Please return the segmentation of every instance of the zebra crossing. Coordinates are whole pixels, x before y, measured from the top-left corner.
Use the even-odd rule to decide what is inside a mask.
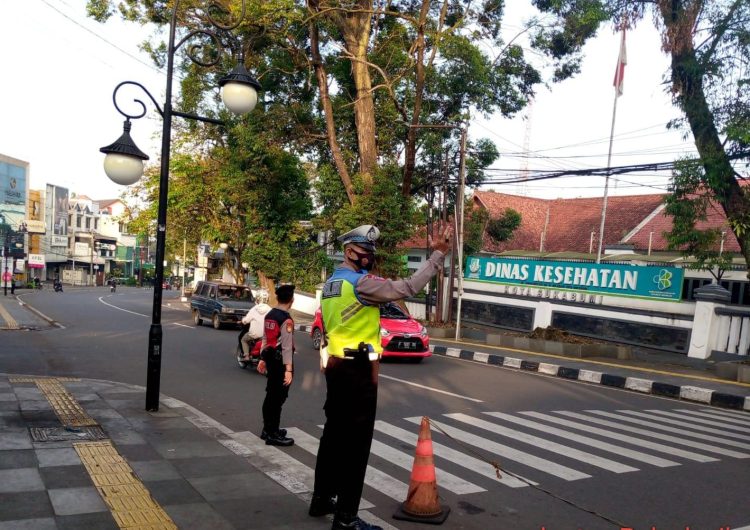
[[[750,414],[706,408],[696,409],[674,408],[667,410],[570,410],[464,413],[448,413],[431,418],[434,460],[439,489],[462,495],[484,492],[498,487],[523,488],[556,480],[579,481],[606,474],[630,474],[651,468],[664,469],[687,465],[710,465],[721,461],[750,459]],[[394,422],[376,421],[370,461],[365,478],[366,486],[398,502],[406,500],[420,417],[408,417]],[[313,468],[322,426],[306,430],[288,426],[288,435],[295,439],[293,451],[267,447],[258,440],[252,440],[252,452],[272,452],[279,467],[266,472],[283,483],[293,471],[295,491],[311,491],[314,472]],[[503,473],[498,479],[494,469],[486,460],[496,460],[514,474]],[[235,433],[235,440],[246,445],[254,435],[247,433]],[[372,499],[362,501],[361,510],[375,506]]]

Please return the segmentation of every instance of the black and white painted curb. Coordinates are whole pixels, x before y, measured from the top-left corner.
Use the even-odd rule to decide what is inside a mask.
[[[532,361],[489,353],[477,352],[458,348],[430,345],[433,354],[473,361],[495,366],[542,374],[566,379],[607,386],[647,394],[708,404],[712,406],[750,411],[750,396],[735,395],[690,385],[677,385],[641,378],[624,376],[542,362]],[[297,324],[294,329],[308,334],[313,326],[306,324]]]
[[[670,384],[642,378],[630,377],[583,369],[568,367],[549,363],[526,360],[489,353],[478,352],[456,348],[430,345],[430,349],[434,354],[483,363],[495,366],[543,374],[570,380],[574,380],[648,394],[709,404],[713,406],[750,411],[750,396],[733,395],[695,386]]]

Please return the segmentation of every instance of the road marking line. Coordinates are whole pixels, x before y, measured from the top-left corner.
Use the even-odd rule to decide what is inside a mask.
[[[191,329],[194,329],[194,326],[185,325],[180,323],[174,322],[171,323],[174,324],[174,325]]]
[[[102,442],[74,442],[73,446],[90,476],[100,495],[110,510],[119,528],[125,529],[140,528],[147,528],[155,530],[166,529],[177,529],[176,525],[165,511],[151,496],[149,492],[136,476],[129,464],[123,459],[109,441]]]
[[[366,470],[365,483],[369,486],[378,491],[399,502],[405,502],[408,492],[408,485],[368,465]],[[288,436],[292,437],[295,441],[295,445],[315,456],[317,456],[319,445],[319,440],[313,436],[297,428],[287,428]]]
[[[253,465],[286,489],[302,498],[308,502],[311,498],[314,485],[314,470],[276,447],[267,445],[259,437],[248,431],[230,433],[231,438],[244,446],[254,454],[260,457],[250,459]],[[360,511],[375,507],[372,503],[362,498],[359,507]]]
[[[636,438],[625,434],[610,431],[549,415],[536,412],[521,412],[521,414],[594,434],[660,452],[698,462],[714,462],[718,459],[689,451],[686,451],[666,445]],[[615,428],[624,429],[629,433],[637,433],[675,443],[681,443],[679,439],[666,435],[654,434],[645,430],[619,425],[615,423],[588,417],[582,414],[566,411],[555,411],[555,413],[578,419],[595,422],[596,424]],[[714,451],[712,447],[689,441],[683,445],[695,448]],[[742,454],[730,451],[734,456],[741,457]]]
[[[646,412],[667,416],[671,418],[683,419],[706,425],[714,426],[746,433],[750,433],[750,427],[746,427],[725,423],[722,421],[714,421],[702,418],[691,417],[690,415],[684,413],[663,411],[659,410],[650,409]]]
[[[594,410],[586,410],[585,412],[617,420],[621,423],[607,421],[597,417],[593,417],[575,413],[558,411],[557,413],[602,425],[608,426],[618,429],[659,439],[705,451],[722,454],[736,458],[750,458],[750,454],[742,453],[722,448],[715,445],[718,440],[715,436],[696,433],[686,433],[684,429],[666,426],[661,424],[609,412]],[[677,437],[624,425],[623,421],[677,434]],[[721,444],[750,450],[750,445],[730,440],[721,440]],[[691,437],[712,442],[711,445],[686,439],[685,433]],[[531,413],[523,413],[528,415]]]
[[[419,384],[390,376],[384,375],[382,373],[378,376],[382,379],[384,378],[386,379],[395,381],[410,385],[416,387],[454,397],[471,401],[478,403],[483,403],[483,401],[478,399],[473,398],[457,394],[443,390]]]
[[[634,467],[573,448],[516,430],[507,428],[490,422],[461,413],[444,414],[444,416],[509,438],[513,440],[528,444],[611,472],[620,474],[630,472],[638,471],[638,468]]]
[[[524,419],[498,412],[485,412],[485,414],[547,433],[562,437],[562,438],[600,449],[620,455],[624,457],[650,464],[659,467],[668,467],[680,465],[679,463],[620,446],[597,440],[561,429],[537,422]]]
[[[742,419],[723,415],[719,416],[715,414],[711,414],[710,412],[705,412],[697,411],[686,409],[674,409],[678,412],[686,414],[709,418],[750,427],[750,418],[746,421]]]
[[[669,424],[704,432],[712,433],[721,437],[721,439],[731,438],[735,438],[743,440],[750,440],[750,437],[742,434],[728,432],[725,430],[708,427],[689,422],[671,418],[656,414],[651,414],[635,411],[619,410],[617,411],[625,414],[663,422]],[[683,430],[684,434],[689,435],[690,433]]]
[[[99,297],[99,301],[105,305],[121,311],[140,316],[148,318],[149,315],[147,315],[139,313],[125,309],[118,307],[103,300],[103,297]]]
[[[395,449],[377,440],[372,440],[371,453],[381,457],[385,460],[411,472],[414,462],[414,456]],[[437,482],[443,488],[460,495],[487,491],[485,489],[462,479],[448,472],[442,470],[436,467]]]
[[[715,409],[699,409],[702,411],[709,413],[711,413],[716,416],[724,416],[732,418],[750,421],[750,415],[746,412],[734,411]]]
[[[526,453],[501,444],[490,441],[484,438],[441,423],[439,428],[453,438],[475,446],[490,452],[496,454],[551,475],[561,478],[568,481],[590,478],[590,475],[559,464],[555,462]],[[404,419],[416,425],[421,424],[422,416],[410,418]]]
[[[528,480],[525,482],[513,476],[505,474],[498,479],[494,468],[490,466],[487,462],[475,458],[436,442],[433,440],[432,444],[434,455],[444,459],[487,477],[498,480],[505,485],[514,488],[526,487],[530,484],[536,485],[535,482]],[[378,419],[375,424],[375,429],[380,432],[388,435],[408,444],[416,446],[418,437],[417,433],[413,433],[382,421]]]

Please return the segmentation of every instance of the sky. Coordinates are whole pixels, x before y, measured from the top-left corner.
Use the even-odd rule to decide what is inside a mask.
[[[1,0],[0,5],[0,47],[3,51],[4,76],[0,89],[0,153],[30,163],[30,189],[39,189],[49,182],[96,199],[117,198],[125,189],[111,182],[103,172],[100,147],[111,143],[122,134],[123,118],[113,106],[112,93],[117,84],[128,79],[143,84],[162,105],[166,77],[137,46],[151,34],[150,28],[120,21],[116,16],[103,25],[85,17],[86,0]],[[605,28],[586,48],[582,72],[574,79],[546,87],[540,86],[532,105],[514,119],[475,116],[470,125],[469,138],[487,137],[496,143],[502,157],[492,165],[496,169],[562,170],[606,167],[614,96],[612,82],[620,45],[620,36]],[[663,86],[663,79],[670,63],[661,51],[659,35],[648,18],[628,35],[624,94],[618,99],[614,133],[612,166],[670,161],[695,149],[691,140],[684,140],[679,132],[665,130],[667,121],[679,116]],[[549,198],[603,195],[604,177],[575,177],[521,184],[506,184],[488,187],[503,192]],[[139,148],[157,162],[159,154],[161,122],[146,94],[140,94],[150,111],[145,118],[134,121],[131,135]],[[652,172],[610,179],[610,194],[664,193],[669,174]],[[527,0],[507,1],[504,34],[512,38],[531,14]],[[132,97],[117,99],[121,106],[126,107]],[[502,179],[503,171],[491,171],[490,176]]]

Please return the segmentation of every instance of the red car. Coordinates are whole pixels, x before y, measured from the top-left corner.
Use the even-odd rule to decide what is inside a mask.
[[[382,357],[396,357],[407,358],[420,363],[423,358],[431,356],[431,352],[429,348],[429,338],[426,328],[406,313],[395,303],[380,305],[381,345],[383,349]],[[314,348],[319,350],[323,334],[323,324],[321,311],[318,307],[311,328],[311,336]]]

